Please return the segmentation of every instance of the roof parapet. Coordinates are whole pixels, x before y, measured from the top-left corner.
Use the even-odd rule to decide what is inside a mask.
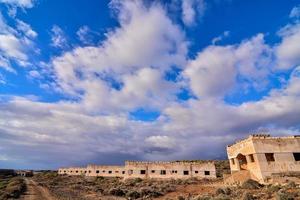
[[[247,138],[239,140],[237,140],[232,144],[226,146],[229,147],[230,147],[236,144],[242,143],[248,140],[255,139],[287,139],[300,138],[300,135],[284,136],[280,137],[278,136],[274,136],[274,137],[269,134],[252,134],[247,137]]]

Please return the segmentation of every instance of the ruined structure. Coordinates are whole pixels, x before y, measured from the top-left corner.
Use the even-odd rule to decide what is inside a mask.
[[[257,135],[251,135],[246,139],[239,141],[234,144],[227,146],[227,150],[228,158],[230,162],[231,176],[226,178],[225,181],[230,182],[238,182],[250,178],[257,180],[263,183],[267,182],[277,176],[284,176],[290,174],[295,174],[300,173],[300,136],[275,137],[265,134],[261,134]]]
[[[29,177],[33,176],[33,171],[31,170],[16,170],[15,172],[18,176]]]
[[[188,162],[184,161],[164,162],[144,162],[130,161],[126,161],[124,166],[117,166],[95,165],[89,165],[84,168],[73,167],[67,168],[60,168],[58,171],[59,174],[76,175],[94,176],[113,177],[134,178],[165,178],[169,179],[172,178],[176,179],[181,178],[189,178],[193,177],[198,178],[216,178],[216,173],[215,164],[212,162]]]

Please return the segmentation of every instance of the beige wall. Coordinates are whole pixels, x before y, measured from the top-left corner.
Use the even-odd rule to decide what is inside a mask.
[[[88,165],[87,168],[87,172],[89,172],[85,175],[90,176],[95,176],[112,177],[124,177],[125,175],[125,170],[124,166],[113,166],[95,165]]]
[[[77,168],[73,167],[69,168],[60,168],[58,171],[59,174],[77,175],[96,176],[113,177],[136,178],[188,178],[192,177],[201,178],[216,178],[216,171],[215,166],[213,162],[205,162],[201,163],[193,162],[139,162],[127,161],[124,166],[115,166],[93,165],[89,165],[85,168]],[[163,170],[166,174],[161,174]],[[188,174],[184,174],[185,170]]]
[[[214,163],[210,162],[203,163],[181,162],[126,162],[125,166],[126,170],[126,178],[183,178],[189,178],[193,177],[202,178],[216,178],[216,172]],[[141,174],[141,170],[145,170],[144,173],[146,174]],[[205,171],[207,171],[208,175],[205,175]],[[161,172],[165,172],[165,174]],[[186,174],[183,173],[186,172]]]
[[[62,174],[75,175],[85,175],[86,171],[86,168],[80,167],[72,167],[68,168],[59,168],[58,173],[58,174]]]
[[[227,147],[227,151],[228,157],[230,161],[230,166],[232,173],[238,171],[242,168],[239,163],[237,157],[240,154],[246,156],[247,163],[246,166],[246,170],[250,171],[251,177],[258,180],[263,181],[269,176],[275,173],[300,172],[300,161],[296,161],[292,153],[300,153],[300,137],[288,136],[290,137],[263,137],[251,136],[246,139],[237,143]],[[266,158],[266,153],[273,153],[275,161],[268,162]],[[251,162],[250,155],[253,155],[254,161],[255,162]]]

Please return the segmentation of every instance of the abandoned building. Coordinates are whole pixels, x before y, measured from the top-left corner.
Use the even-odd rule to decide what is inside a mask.
[[[295,174],[300,173],[300,136],[272,137],[267,134],[259,134],[257,135],[252,135],[245,139],[237,142],[234,144],[227,146],[227,150],[228,158],[230,163],[231,175],[226,177],[225,181],[231,182],[238,181],[236,182],[242,181],[249,178],[263,182],[261,183],[267,182],[272,179],[279,176],[284,176],[290,174]]]
[[[216,178],[216,170],[214,162],[187,162],[183,161],[165,162],[146,162],[130,161],[126,161],[124,166],[118,166],[96,165],[89,165],[83,168],[74,167],[66,168],[60,168],[58,171],[59,174],[76,175],[94,176],[113,177],[134,178],[165,178],[169,179],[172,178],[176,179],[181,178],[189,178],[193,177],[198,178]]]
[[[33,176],[33,171],[31,170],[17,170],[15,171],[18,176],[29,177]]]

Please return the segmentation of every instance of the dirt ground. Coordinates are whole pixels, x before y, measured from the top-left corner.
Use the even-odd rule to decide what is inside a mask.
[[[29,178],[25,178],[26,187],[26,191],[20,198],[20,200],[56,200],[56,198],[55,198],[50,194],[49,190],[45,187],[39,186],[36,182]]]

